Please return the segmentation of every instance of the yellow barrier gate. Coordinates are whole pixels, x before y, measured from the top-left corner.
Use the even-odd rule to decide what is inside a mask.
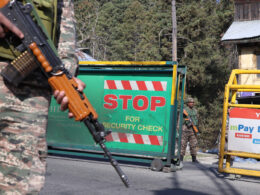
[[[225,87],[224,101],[223,110],[223,117],[222,124],[221,139],[219,157],[219,166],[218,168],[219,172],[223,172],[227,173],[243,175],[254,176],[260,177],[260,171],[258,170],[244,169],[231,167],[231,156],[236,156],[240,157],[260,159],[260,154],[258,153],[251,153],[232,150],[226,150],[225,148],[226,140],[225,142],[226,131],[227,119],[228,109],[231,108],[255,108],[259,109],[260,105],[246,104],[240,104],[236,103],[236,98],[237,92],[260,92],[260,85],[241,85],[237,83],[237,75],[246,74],[260,74],[260,70],[242,70],[236,69],[232,71],[232,72],[229,80]],[[224,156],[226,156],[226,163],[224,168],[224,166]],[[231,95],[231,99],[229,100],[230,95]]]

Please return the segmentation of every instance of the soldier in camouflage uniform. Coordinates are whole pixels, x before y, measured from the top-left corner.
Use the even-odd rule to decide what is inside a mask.
[[[197,137],[194,131],[190,122],[191,121],[185,120],[185,117],[184,117],[182,129],[181,151],[181,155],[180,159],[182,162],[186,151],[187,145],[189,142],[190,149],[190,153],[192,157],[192,162],[198,163],[196,162],[198,162],[196,158],[197,154]],[[187,106],[184,108],[187,112],[189,116],[190,116],[192,120],[194,125],[196,126],[198,125],[198,121],[197,112],[194,107],[194,101],[192,98],[188,98],[187,102]]]
[[[12,195],[27,194],[38,194],[44,185],[46,166],[47,146],[45,136],[46,138],[47,117],[51,94],[51,90],[48,86],[47,80],[38,69],[27,78],[18,87],[6,82],[0,75],[0,194],[8,194]],[[60,57],[67,68],[74,74],[77,68],[77,61],[74,54],[76,44],[74,22],[74,9],[72,0],[58,0],[58,5],[60,17],[59,21],[60,31],[58,39],[58,49]],[[59,103],[62,103],[62,110],[66,109],[67,105],[67,100],[64,93],[56,91],[54,96],[59,99]],[[7,64],[7,59],[1,58],[0,67],[0,72]],[[4,18],[0,14],[0,24],[3,24]],[[0,37],[4,36],[0,28]],[[22,38],[21,32],[15,32]]]

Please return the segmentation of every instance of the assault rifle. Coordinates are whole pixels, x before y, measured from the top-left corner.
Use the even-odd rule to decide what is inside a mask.
[[[197,128],[194,124],[191,118],[186,110],[184,108],[183,113],[186,117],[185,121],[186,120],[189,121],[190,124],[195,134],[198,134],[199,132]]]
[[[110,132],[106,131],[101,123],[98,122],[98,115],[90,103],[85,94],[77,90],[78,85],[72,76],[64,66],[58,56],[55,48],[42,27],[40,27],[39,20],[36,23],[30,13],[34,10],[34,17],[38,17],[34,9],[32,4],[28,3],[24,5],[22,3],[15,0],[10,1],[8,0],[1,0],[0,5],[0,11],[4,15],[23,32],[24,36],[17,48],[22,54],[10,63],[1,73],[4,78],[9,82],[17,86],[25,78],[33,71],[39,67],[46,76],[49,84],[52,88],[54,90],[64,91],[69,100],[68,107],[69,111],[73,113],[75,120],[83,122],[88,128],[96,143],[103,149],[105,156],[107,156],[111,164],[115,169],[125,186],[129,188],[129,182],[127,177],[123,172],[115,159],[113,159],[111,154],[105,145],[105,138]],[[13,35],[9,35],[14,39],[18,38]]]

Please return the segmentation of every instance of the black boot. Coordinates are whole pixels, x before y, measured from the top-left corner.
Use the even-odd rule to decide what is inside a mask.
[[[183,161],[184,157],[183,155],[180,155],[180,161]]]
[[[195,163],[199,163],[199,162],[196,158],[196,156],[192,156],[192,162]]]

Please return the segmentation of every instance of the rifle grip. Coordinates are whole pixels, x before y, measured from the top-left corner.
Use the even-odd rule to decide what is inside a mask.
[[[36,43],[34,42],[30,44],[29,47],[32,51],[35,56],[45,71],[46,72],[48,73],[52,71],[52,68],[49,63],[44,56],[41,51],[38,47]]]
[[[86,94],[81,93],[77,90],[77,86],[78,86],[75,80],[71,79],[69,80],[65,74],[60,74],[62,75],[53,76],[48,79],[48,81],[53,90],[55,90],[64,91],[69,100],[68,105],[69,111],[72,112],[76,121],[81,121],[86,118],[91,114],[93,119],[97,119],[98,115],[94,109],[85,95]]]

